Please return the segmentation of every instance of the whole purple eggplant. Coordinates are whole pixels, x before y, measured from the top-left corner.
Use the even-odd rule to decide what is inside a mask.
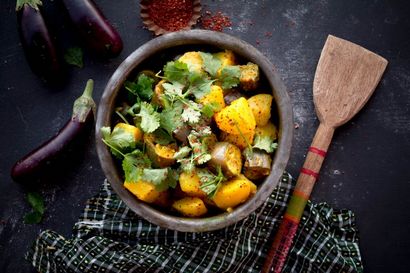
[[[72,117],[56,135],[25,156],[14,164],[11,171],[11,177],[16,181],[25,184],[30,181],[39,177],[46,171],[49,169],[53,162],[69,148],[74,141],[85,134],[92,126],[94,119],[95,107],[95,103],[92,98],[93,85],[93,81],[89,80],[84,91],[83,95],[78,98],[74,103]]]
[[[24,51],[29,64],[34,73],[46,80],[53,81],[60,79],[63,73],[59,57],[56,49],[40,10],[41,0],[18,0],[16,7],[18,22],[20,36]]]
[[[117,31],[112,26],[104,16],[92,0],[63,0],[64,5],[72,22],[77,29],[85,45],[91,52],[100,57],[107,58],[116,57],[122,51],[123,45],[121,38]]]

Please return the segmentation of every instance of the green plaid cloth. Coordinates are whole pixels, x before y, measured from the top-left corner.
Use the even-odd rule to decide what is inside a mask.
[[[227,228],[211,232],[195,233],[185,233],[161,228],[144,220],[131,211],[118,197],[106,181],[98,195],[89,200],[79,220],[74,226],[72,238],[68,239],[53,231],[48,230],[41,233],[35,242],[31,251],[27,254],[27,258],[39,272],[163,272],[167,273],[176,272],[260,272],[268,250],[294,186],[294,180],[285,174],[280,183],[267,201],[260,208],[245,219]],[[314,204],[308,202],[292,248],[289,255],[283,272],[363,272],[358,243],[358,237],[353,213],[347,210],[334,210],[326,203]]]

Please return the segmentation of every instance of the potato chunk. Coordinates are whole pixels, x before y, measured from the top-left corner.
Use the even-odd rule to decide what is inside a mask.
[[[160,193],[160,192],[156,190],[155,186],[151,183],[146,181],[141,180],[136,182],[131,182],[125,181],[124,183],[124,187],[126,188],[132,193],[140,200],[149,203],[153,203],[159,197]]]
[[[258,65],[249,62],[245,65],[241,65],[240,68],[241,73],[240,78],[240,83],[242,87],[245,91],[249,91],[254,90],[257,88],[259,80],[259,69]]]
[[[251,185],[249,182],[249,180],[242,176],[239,176],[223,183],[218,190],[214,196],[213,200],[218,207],[225,210],[231,211],[235,207],[240,204],[246,201],[250,195],[251,191]]]
[[[198,175],[194,172],[190,173],[186,172],[182,172],[179,177],[179,183],[181,190],[191,197],[199,197],[201,198],[206,197],[206,193],[202,191],[200,187],[201,185],[200,179]]]
[[[277,129],[275,125],[271,122],[269,121],[266,125],[262,126],[257,126],[255,129],[255,137],[257,136],[264,137],[268,137],[272,140],[276,140],[277,138]]]
[[[234,101],[228,106],[223,109],[214,116],[217,125],[221,130],[231,134],[251,134],[254,132],[256,124],[255,119],[252,112],[246,99],[242,97]]]
[[[200,198],[194,197],[186,197],[181,199],[174,202],[172,206],[172,207],[183,215],[189,217],[198,217],[203,215],[207,213],[207,209],[204,202]]]
[[[221,87],[216,85],[212,85],[209,93],[197,101],[203,105],[205,105],[211,103],[215,103],[219,105],[220,109],[223,109],[225,106],[224,96],[223,91]]]
[[[203,64],[203,60],[200,54],[200,52],[186,52],[178,59],[179,61],[184,63],[188,65],[188,70],[192,72],[196,72],[200,73],[203,72],[202,66]]]
[[[231,143],[235,145],[242,150],[248,147],[248,142],[251,146],[252,145],[254,136],[254,133],[246,134],[241,135],[229,134],[225,132],[221,132],[221,133],[220,137],[222,141],[225,141]]]
[[[254,116],[255,120],[257,126],[265,126],[268,122],[271,116],[271,108],[272,104],[273,96],[268,94],[257,94],[259,95],[255,95],[248,99],[249,106],[251,109]]]

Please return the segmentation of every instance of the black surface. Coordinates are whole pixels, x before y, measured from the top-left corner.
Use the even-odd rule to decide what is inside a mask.
[[[225,31],[253,44],[272,61],[288,87],[294,105],[295,121],[299,126],[295,133],[294,144],[288,170],[296,176],[302,164],[308,147],[318,124],[314,111],[311,88],[316,65],[327,34],[332,34],[353,41],[385,57],[389,62],[388,68],[376,92],[358,116],[337,131],[313,195],[313,201],[326,201],[336,208],[349,208],[355,212],[361,235],[360,245],[366,272],[409,272],[410,222],[410,133],[410,1],[335,1],[247,1],[202,1],[206,10],[221,10],[232,18],[232,28]],[[52,229],[68,237],[72,227],[87,199],[97,192],[104,178],[98,162],[93,139],[91,139],[85,152],[50,184],[40,189],[46,197],[47,211],[43,222],[38,225],[23,225],[22,217],[29,211],[24,190],[12,181],[9,175],[10,168],[16,160],[56,133],[70,116],[73,100],[80,94],[88,77],[95,80],[95,97],[98,102],[105,85],[114,70],[128,54],[151,38],[151,33],[141,28],[138,1],[116,1],[100,0],[95,1],[119,31],[124,41],[124,51],[119,57],[109,61],[98,61],[86,56],[84,69],[71,68],[68,80],[62,87],[52,88],[43,84],[31,72],[26,62],[18,36],[14,1],[2,0],[0,6],[0,31],[1,35],[0,68],[0,206],[0,272],[32,272],[31,266],[24,259],[24,254],[39,232],[46,229]],[[56,22],[53,27],[66,47],[75,44],[58,6],[59,1],[45,1],[48,17]]]

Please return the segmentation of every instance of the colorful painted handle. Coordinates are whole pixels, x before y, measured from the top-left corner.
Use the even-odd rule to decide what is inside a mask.
[[[262,269],[263,273],[273,272],[276,273],[280,273],[283,267],[290,249],[306,204],[309,198],[315,183],[318,178],[319,172],[325,157],[333,136],[334,129],[320,123],[313,140],[304,164],[297,181],[295,188],[279,229],[276,234]]]

